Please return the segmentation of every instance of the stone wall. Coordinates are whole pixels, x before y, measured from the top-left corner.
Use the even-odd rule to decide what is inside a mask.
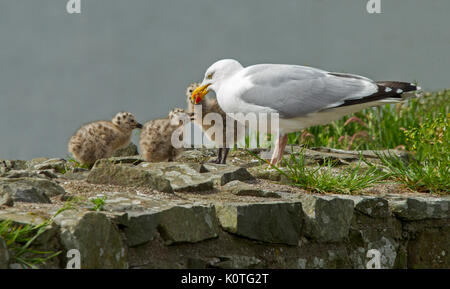
[[[100,162],[90,171],[75,169],[71,171],[57,170],[64,160],[39,160],[38,164],[10,162],[0,178],[0,199],[5,200],[0,206],[0,221],[8,219],[17,224],[39,224],[52,215],[68,201],[72,202],[72,208],[57,215],[47,231],[36,240],[35,248],[63,252],[41,268],[65,268],[68,261],[67,252],[75,248],[81,253],[81,268],[366,268],[368,251],[374,249],[380,252],[380,268],[450,268],[450,198],[426,196],[408,192],[365,195],[357,196],[284,191],[275,183],[270,183],[270,189],[261,189],[260,174],[239,165],[202,165],[190,162],[150,164],[136,158],[121,158]],[[17,267],[12,252],[7,249],[4,240],[0,237],[0,268]],[[101,211],[94,211],[90,198],[106,196],[106,202]],[[130,187],[132,183],[140,186]]]

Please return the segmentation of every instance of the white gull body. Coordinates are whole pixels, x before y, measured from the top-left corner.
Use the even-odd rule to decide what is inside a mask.
[[[287,133],[296,132],[311,126],[325,124],[349,114],[368,107],[404,100],[400,93],[416,90],[417,86],[411,83],[389,81],[379,82],[358,75],[341,73],[334,73],[315,68],[295,65],[275,64],[261,64],[244,67],[237,61],[232,59],[226,59],[218,61],[208,68],[201,86],[193,93],[193,97],[197,94],[205,94],[210,90],[215,91],[219,105],[227,113],[279,113],[279,137],[271,163],[276,164],[280,161],[287,141]]]

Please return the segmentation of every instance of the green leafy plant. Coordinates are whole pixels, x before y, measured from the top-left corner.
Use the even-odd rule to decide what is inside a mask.
[[[404,131],[406,138],[406,145],[413,153],[412,159],[407,162],[391,154],[380,154],[378,155],[382,163],[393,178],[414,190],[424,192],[447,194],[450,193],[450,146],[449,142],[450,138],[450,132],[448,128],[450,121],[450,114],[445,115],[441,114],[432,119],[427,119],[418,126]]]
[[[95,204],[94,205],[94,208],[93,206],[92,210],[97,211],[102,211],[104,208],[105,203],[106,205],[106,195],[105,197],[101,197],[90,199],[91,203]]]
[[[79,168],[90,170],[92,166],[93,165],[83,164],[79,163],[78,161],[73,158],[70,158],[69,156],[68,161],[70,164],[71,162],[71,167]],[[67,171],[71,168],[70,167],[66,167],[66,171]]]

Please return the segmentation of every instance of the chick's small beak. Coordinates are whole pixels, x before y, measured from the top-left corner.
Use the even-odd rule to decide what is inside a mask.
[[[143,125],[141,123],[137,123],[136,126],[136,128],[141,129],[143,128]]]
[[[205,84],[207,85],[200,86],[196,88],[193,92],[191,97],[194,104],[197,104],[202,101],[203,97],[208,93],[209,93],[209,90],[206,89],[212,84]]]

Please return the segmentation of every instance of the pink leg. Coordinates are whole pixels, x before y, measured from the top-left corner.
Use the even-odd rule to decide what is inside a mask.
[[[271,160],[271,164],[274,165],[278,165],[281,160],[282,159],[285,147],[287,144],[288,138],[287,134],[283,134],[285,135],[280,136],[276,143],[274,152]]]

